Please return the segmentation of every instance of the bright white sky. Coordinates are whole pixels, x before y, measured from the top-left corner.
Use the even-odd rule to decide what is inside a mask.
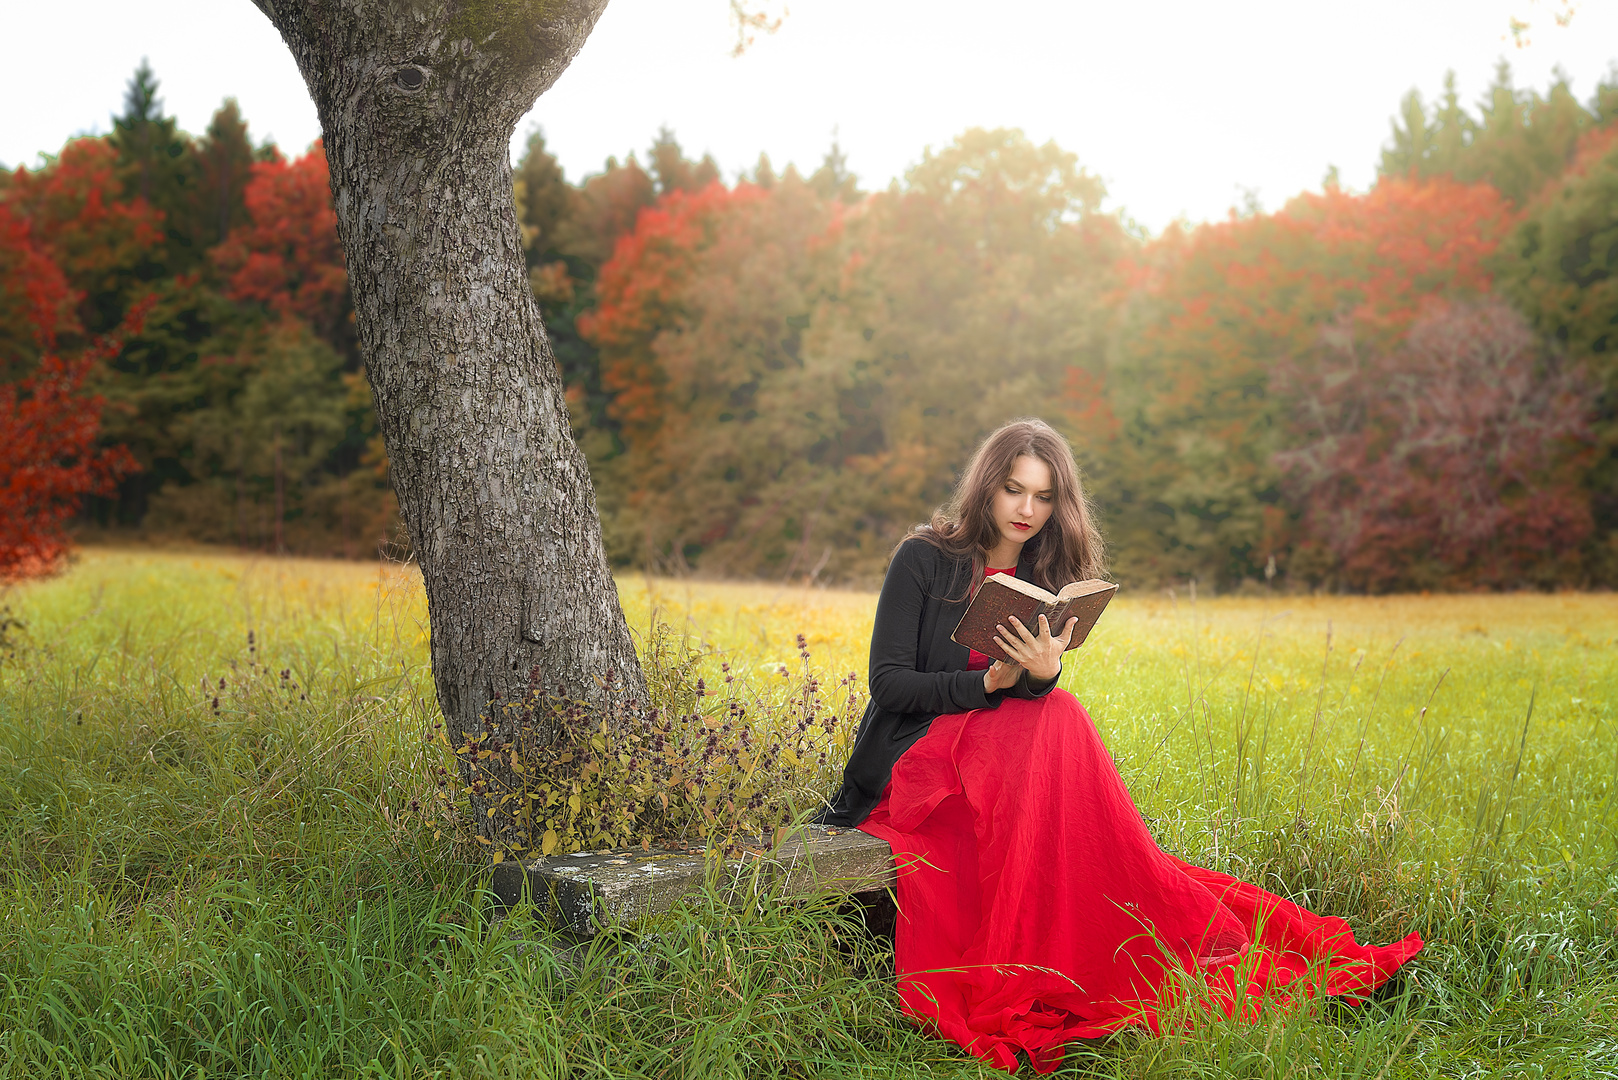
[[[1137,0],[1029,0],[1000,4],[961,0],[792,0],[784,28],[734,60],[727,0],[614,0],[579,58],[517,131],[541,125],[571,180],[600,169],[606,156],[645,147],[665,123],[694,157],[708,151],[732,177],[767,151],[778,169],[790,161],[812,170],[836,133],[864,187],[880,187],[967,126],[1018,126],[1038,141],[1054,139],[1109,184],[1111,203],[1156,232],[1178,216],[1195,221],[1221,216],[1252,190],[1267,209],[1319,182],[1333,163],[1349,187],[1367,187],[1399,99],[1413,85],[1432,97],[1451,67],[1469,104],[1483,92],[1499,56],[1511,61],[1519,84],[1544,87],[1559,64],[1584,100],[1618,56],[1618,0],[1584,0],[1565,30],[1550,18],[1563,0]],[[249,0],[76,0],[64,4],[9,0],[0,7],[0,38],[14,95],[0,122],[0,163],[28,165],[75,133],[107,131],[133,67],[149,56],[168,109],[188,131],[200,132],[224,96],[237,97],[257,139],[272,138],[287,150],[300,150],[319,134],[315,114],[287,50]],[[1512,15],[1531,22],[1531,46],[1517,50],[1507,32]]]

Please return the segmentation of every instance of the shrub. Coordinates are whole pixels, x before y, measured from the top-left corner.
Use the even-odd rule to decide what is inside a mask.
[[[797,635],[800,671],[784,692],[764,694],[721,662],[724,689],[710,690],[694,670],[704,654],[665,623],[655,623],[645,658],[650,707],[602,709],[546,691],[539,669],[531,670],[526,693],[484,715],[479,731],[453,746],[438,725],[435,736],[452,760],[437,767],[441,820],[463,844],[487,847],[494,860],[604,848],[697,840],[735,855],[823,802],[847,753],[864,702],[854,672],[828,687],[812,669],[804,635]],[[473,793],[501,823],[495,840],[479,835],[470,818]],[[510,769],[485,767],[496,760]]]

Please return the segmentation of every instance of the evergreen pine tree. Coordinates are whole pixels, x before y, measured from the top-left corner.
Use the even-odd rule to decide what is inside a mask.
[[[847,157],[841,150],[839,143],[835,135],[820,167],[808,179],[809,185],[823,198],[829,200],[835,199],[847,204],[856,203],[862,196],[857,183],[857,177],[847,168]]]
[[[174,135],[174,121],[162,117],[162,101],[156,95],[160,85],[144,56],[126,88],[123,114],[113,118],[114,130],[111,141],[119,153],[122,166],[135,180],[128,190],[151,203],[156,154],[160,144],[165,148]]]
[[[752,175],[752,182],[759,187],[767,190],[774,187],[778,178],[767,153],[761,153]]]
[[[1597,125],[1603,125],[1618,117],[1618,63],[1614,63],[1603,80],[1598,83],[1589,103],[1588,108]]]
[[[562,235],[564,227],[579,211],[579,193],[566,180],[563,170],[556,158],[548,151],[542,131],[535,131],[529,137],[523,154],[515,170],[514,184],[519,219],[522,229],[526,256],[530,269],[564,258]]]
[[[1385,176],[1447,176],[1466,183],[1487,182],[1520,206],[1568,166],[1582,133],[1618,107],[1618,88],[1601,86],[1588,109],[1574,98],[1566,76],[1560,73],[1546,94],[1515,89],[1509,65],[1502,59],[1475,119],[1460,103],[1453,71],[1445,76],[1445,94],[1435,109],[1426,109],[1417,90],[1407,94],[1393,123],[1393,144],[1383,149],[1379,172]]]
[[[1392,122],[1392,146],[1383,147],[1379,169],[1380,174],[1393,176],[1420,175],[1431,149],[1431,140],[1428,128],[1426,108],[1419,90],[1411,89],[1402,100],[1398,114]]]
[[[579,190],[580,198],[578,213],[563,227],[559,243],[562,248],[598,267],[610,258],[618,238],[634,230],[640,211],[656,202],[658,195],[655,182],[640,165],[633,152],[622,166],[615,157],[609,157],[603,172],[586,177]]]
[[[719,170],[711,156],[705,155],[699,163],[686,158],[680,145],[671,130],[665,126],[661,128],[650,149],[649,156],[659,195],[665,195],[678,190],[693,192],[701,190],[719,178]]]
[[[119,174],[127,193],[146,202],[164,215],[165,244],[145,273],[149,279],[187,271],[201,263],[206,249],[198,230],[196,193],[198,168],[196,150],[189,137],[178,131],[175,118],[164,115],[157,92],[161,84],[144,57],[127,85],[123,114],[113,118],[114,131],[109,138],[119,157]]]
[[[1424,175],[1451,173],[1456,167],[1475,134],[1476,124],[1460,102],[1454,70],[1449,70],[1445,76],[1443,97],[1434,114],[1430,167]]]
[[[234,98],[228,98],[215,113],[205,135],[195,150],[200,174],[197,189],[197,217],[204,225],[200,233],[207,247],[223,243],[232,228],[249,221],[244,197],[255,156],[248,134],[247,125]]]

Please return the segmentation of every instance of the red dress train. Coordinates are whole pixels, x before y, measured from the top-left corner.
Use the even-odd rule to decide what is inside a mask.
[[[1146,828],[1088,714],[1073,696],[1059,689],[1038,700],[1007,699],[996,709],[941,716],[896,763],[889,788],[860,829],[891,844],[899,868],[896,961],[900,996],[906,1012],[992,1065],[1014,1072],[1021,1049],[1041,1073],[1057,1068],[1065,1041],[1110,1033],[1131,1022],[1157,1030],[1156,1010],[1171,969],[1194,974],[1209,987],[1206,999],[1229,1014],[1250,1013],[1266,993],[1362,995],[1378,987],[1423,946],[1417,933],[1387,947],[1361,946],[1340,918],[1318,916],[1261,888],[1188,864],[1161,851]]]

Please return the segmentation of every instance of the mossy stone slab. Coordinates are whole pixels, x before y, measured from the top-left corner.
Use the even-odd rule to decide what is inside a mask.
[[[512,860],[497,864],[491,871],[490,888],[501,905],[513,906],[529,896],[558,928],[587,938],[605,927],[627,923],[666,911],[681,899],[701,891],[708,868],[701,851],[612,849],[524,861]],[[847,895],[892,887],[896,880],[892,852],[887,843],[852,829],[807,826],[786,836],[771,850],[760,848],[711,868],[719,893],[738,899],[766,891],[778,897],[806,897],[828,893]]]

